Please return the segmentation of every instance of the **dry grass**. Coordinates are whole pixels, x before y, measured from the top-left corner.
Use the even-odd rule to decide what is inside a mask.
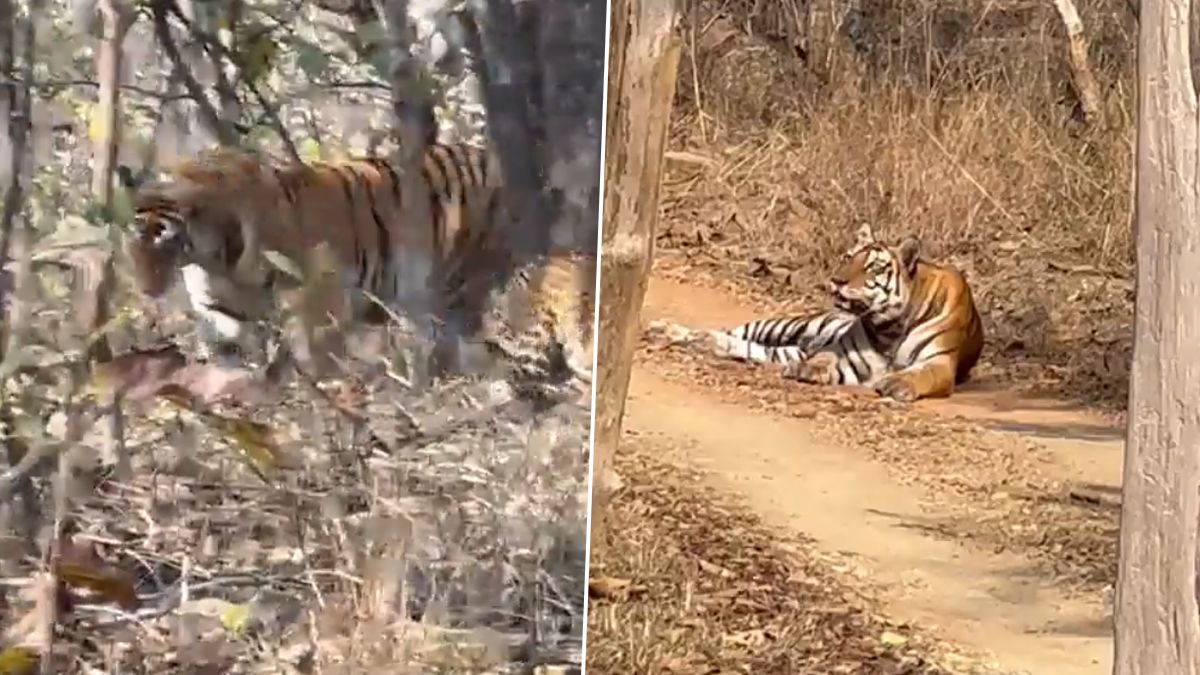
[[[630,481],[613,503],[607,539],[593,556],[591,582],[593,600],[589,603],[588,673],[668,673],[909,674],[986,672],[965,656],[952,654],[907,626],[897,625],[875,614],[871,600],[846,586],[806,541],[785,537],[767,527],[730,497],[703,486],[703,474],[658,459],[670,452],[655,441],[631,436],[623,443],[616,469]]]
[[[504,673],[578,666],[582,628],[589,402],[580,389],[546,387],[537,405],[517,394],[497,369],[434,384],[412,378],[418,343],[401,332],[357,336],[340,371],[316,389],[301,378],[277,389],[252,379],[247,387],[214,387],[215,371],[203,385],[227,392],[205,408],[237,420],[260,422],[277,461],[249,467],[247,431],[224,432],[191,409],[179,409],[152,397],[128,395],[123,436],[130,460],[129,471],[100,469],[109,443],[101,398],[66,399],[69,363],[82,344],[52,273],[22,296],[21,306],[35,318],[21,326],[21,343],[38,347],[7,380],[5,411],[14,424],[3,431],[63,459],[34,471],[21,499],[0,507],[0,624],[6,646],[47,644],[37,627],[55,620],[44,601],[47,539],[60,526],[64,537],[55,558],[73,556],[112,584],[87,592],[58,572],[78,595],[58,609],[54,672],[193,673],[361,673],[380,669],[400,673]],[[138,317],[110,335],[120,351],[152,339],[153,330]],[[159,330],[188,323],[170,314]]]
[[[726,270],[733,286],[750,285],[779,299],[819,302],[808,290],[821,278],[860,222],[869,221],[888,238],[910,233],[921,236],[929,255],[966,268],[988,324],[988,358],[1020,381],[1102,403],[1123,404],[1130,335],[1131,282],[1129,208],[1132,25],[1124,4],[1111,0],[1084,5],[1084,20],[1094,36],[1092,54],[1105,94],[1104,117],[1088,127],[1076,120],[1059,22],[1050,4],[981,1],[951,6],[919,1],[865,5],[856,19],[847,7],[784,3],[697,2],[687,25],[688,55],[679,82],[661,236],[665,249],[685,252],[701,267]],[[857,54],[839,23],[829,24],[828,7],[854,20],[862,52]]]

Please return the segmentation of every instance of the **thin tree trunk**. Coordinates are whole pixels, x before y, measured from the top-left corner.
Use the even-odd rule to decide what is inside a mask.
[[[1073,80],[1080,104],[1085,123],[1089,124],[1095,121],[1100,113],[1100,89],[1091,67],[1088,52],[1088,42],[1082,21],[1073,0],[1055,0],[1055,5],[1066,29],[1069,46],[1069,59],[1073,75]]]
[[[17,231],[18,216],[24,208],[27,191],[25,167],[30,126],[31,95],[29,87],[17,84],[20,79],[29,82],[32,75],[32,22],[24,25],[26,41],[23,63],[18,73],[16,46],[18,21],[16,7],[12,0],[0,0],[0,74],[8,82],[1,86],[0,113],[7,115],[2,124],[9,140],[8,173],[9,182],[4,191],[3,208],[0,218],[0,360],[12,346],[14,319],[20,317],[10,302],[9,292],[24,283],[23,275],[29,271],[26,265],[11,275],[5,271]],[[12,509],[15,500],[10,500],[5,514],[0,512],[0,530],[11,528],[31,543],[41,523],[40,502],[32,484],[26,476],[19,476],[10,483],[10,493],[19,496],[22,509]],[[16,436],[0,435],[0,445],[5,453],[5,461],[9,469],[17,467],[29,450]],[[7,406],[7,378],[0,378],[0,424],[11,426],[14,414]],[[23,249],[28,247],[28,236],[23,236]]]
[[[103,34],[97,61],[97,77],[99,84],[99,98],[96,113],[100,118],[100,136],[94,139],[92,187],[94,197],[110,213],[113,194],[113,169],[117,156],[121,130],[120,85],[124,41],[136,15],[122,0],[103,0],[97,5],[102,18]],[[111,291],[115,284],[114,256],[109,255],[95,267],[76,268],[75,272],[78,296],[83,300],[77,303],[78,316],[84,323],[83,328],[93,335],[109,320]],[[125,442],[122,402],[119,396],[114,399],[103,426],[106,432],[100,452],[102,463],[115,468],[115,475],[118,480],[128,480],[133,473]],[[106,336],[100,336],[90,347],[88,358],[95,361],[108,361],[113,356]],[[119,238],[114,230],[110,237],[115,251]]]
[[[7,263],[17,211],[22,201],[21,171],[28,120],[19,116],[21,96],[17,78],[15,55],[15,34],[16,12],[12,0],[0,0],[0,73],[7,81],[0,88],[4,98],[0,102],[0,110],[7,118],[3,120],[4,132],[8,135],[10,152],[9,163],[9,184],[6,188],[2,215],[0,215],[0,270]],[[6,307],[5,299],[7,286],[0,271],[0,309]],[[0,321],[0,358],[6,343],[4,321]]]
[[[620,484],[611,464],[618,444],[631,371],[633,351],[640,331],[640,312],[648,281],[659,207],[659,191],[680,50],[677,33],[678,9],[671,0],[615,0],[612,5],[606,141],[604,220],[602,240],[600,298],[603,305],[597,332],[597,366],[591,531],[592,551],[602,541],[603,521],[608,500]]]
[[[1120,565],[1116,598],[1114,674],[1119,675],[1197,674],[1200,670],[1200,608],[1196,598],[1198,525],[1200,515],[1200,420],[1195,403],[1200,400],[1200,261],[1200,173],[1200,135],[1197,128],[1197,103],[1188,61],[1189,0],[1162,0],[1143,5],[1139,30],[1138,71],[1138,136],[1136,162],[1137,286],[1134,354],[1129,406],[1120,539]]]
[[[561,190],[563,198],[558,220],[551,235],[552,247],[567,246],[594,256],[598,245],[598,223],[602,158],[600,153],[604,92],[604,57],[607,38],[605,31],[608,3],[603,0],[577,0],[573,2],[548,2],[535,14],[532,10],[537,4],[525,2],[519,5],[525,34],[537,36],[541,71],[538,83],[541,98],[540,123],[547,150],[544,158],[547,184],[552,188]],[[594,287],[594,275],[584,280],[589,289]]]
[[[92,167],[92,192],[94,197],[107,208],[112,200],[112,177],[119,144],[120,118],[119,98],[124,39],[133,22],[134,13],[119,0],[104,0],[98,4],[103,20],[103,35],[97,59],[97,74],[99,86],[98,103],[95,114],[100,118],[100,137],[92,139],[94,145]]]
[[[503,250],[484,262],[487,268],[477,278],[477,286],[467,297],[482,298],[489,289],[499,288],[508,281],[513,270],[549,251],[551,230],[561,219],[561,200],[547,200],[548,168],[554,156],[561,148],[552,147],[546,139],[542,83],[548,65],[539,59],[538,27],[546,8],[527,3],[521,12],[512,0],[473,0],[467,26],[468,48],[475,56],[472,63],[481,86],[487,115],[486,127],[491,149],[497,156],[505,184],[503,197],[507,210]],[[482,306],[474,304],[464,309],[465,320],[476,326]],[[571,32],[565,25],[561,30]]]
[[[419,61],[411,53],[408,0],[387,0],[383,17],[389,34],[392,60],[390,76],[392,105],[399,145],[395,163],[401,168],[402,194],[419,195],[421,191],[423,153],[436,134],[432,106]],[[419,335],[434,336],[434,351],[426,365],[433,371],[443,370],[447,362],[457,357],[456,344],[450,344],[435,324],[445,315],[444,304],[430,281],[442,279],[442,267],[436,255],[421,254],[438,250],[430,228],[411,228],[413,232],[410,258],[402,267],[405,271],[399,303],[407,317],[416,324]],[[430,202],[424,199],[404,199],[402,205],[405,222],[417,223],[430,222]],[[430,373],[422,373],[422,379]]]

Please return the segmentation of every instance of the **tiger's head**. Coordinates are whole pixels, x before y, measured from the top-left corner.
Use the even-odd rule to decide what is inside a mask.
[[[166,191],[163,185],[147,181],[147,171],[137,175],[127,166],[121,165],[116,168],[118,184],[130,194],[134,210],[133,223],[125,238],[126,250],[132,264],[135,283],[139,291],[152,297],[159,297],[169,288],[174,278],[174,273],[191,248],[187,226],[189,215]]]
[[[899,317],[908,305],[920,254],[920,241],[915,237],[906,237],[898,247],[891,247],[875,239],[870,226],[865,224],[858,230],[855,244],[847,251],[838,267],[828,280],[827,288],[837,309],[862,317],[869,317],[876,321],[888,321]]]
[[[132,193],[134,208],[133,224],[126,236],[126,249],[132,264],[135,282],[140,292],[152,297],[160,297],[169,289],[175,278],[175,271],[187,264],[216,256],[222,259],[238,253],[224,250],[228,247],[225,236],[211,236],[216,232],[222,232],[227,228],[195,227],[196,223],[211,224],[224,217],[222,209],[216,206],[201,206],[185,191],[173,186],[132,180],[127,169],[121,167],[118,172],[122,185]]]

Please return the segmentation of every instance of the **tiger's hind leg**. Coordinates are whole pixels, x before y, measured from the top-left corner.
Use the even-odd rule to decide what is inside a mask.
[[[888,373],[890,361],[888,357],[875,348],[870,336],[860,324],[855,324],[839,335],[835,341],[806,359],[785,365],[783,378],[819,385],[869,385]]]

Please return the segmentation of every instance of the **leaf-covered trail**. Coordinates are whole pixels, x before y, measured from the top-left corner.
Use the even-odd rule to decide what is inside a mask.
[[[1110,672],[1112,641],[1100,598],[1073,596],[1042,575],[1031,561],[1019,553],[992,551],[929,533],[934,517],[919,488],[901,484],[886,467],[851,449],[820,440],[806,420],[784,417],[723,401],[709,392],[670,380],[644,363],[636,366],[626,413],[627,443],[650,435],[658,446],[671,448],[671,461],[701,467],[715,486],[736,494],[773,526],[813,537],[826,552],[839,556],[871,586],[878,586],[885,611],[894,620],[913,622],[965,647],[990,653],[1002,670],[1052,675],[1097,675]],[[920,403],[934,415],[965,416],[1046,445],[1053,460],[1047,470],[1066,481],[1097,484],[1100,489],[1115,490],[1120,478],[1122,432],[1098,418],[1048,401],[1032,402],[999,392],[965,391],[950,400]],[[656,278],[651,285],[642,319],[667,319],[694,326],[730,325],[750,317],[729,295]]]

